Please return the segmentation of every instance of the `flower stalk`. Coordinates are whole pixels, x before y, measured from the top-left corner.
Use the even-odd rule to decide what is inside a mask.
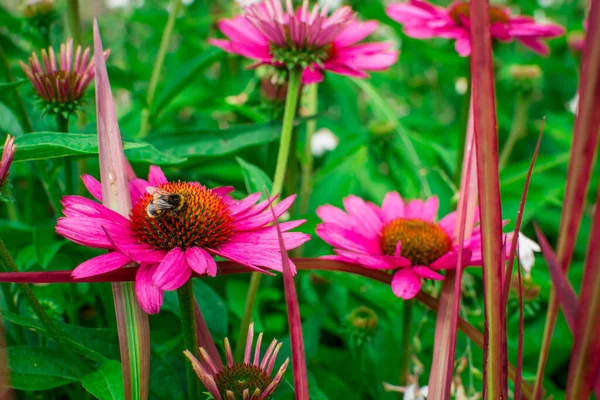
[[[293,133],[294,121],[296,114],[301,85],[302,70],[297,68],[289,70],[289,80],[283,119],[283,123],[276,167],[273,183],[272,195],[280,195],[283,188],[289,156]],[[247,295],[245,307],[241,323],[239,338],[243,338],[247,336],[248,328],[251,322],[257,295],[262,275],[257,272],[253,272],[251,276],[250,284]],[[240,339],[236,345],[235,356],[239,358],[244,348],[244,343]]]
[[[522,92],[517,95],[511,129],[508,137],[502,149],[499,160],[499,169],[502,170],[507,164],[517,141],[523,138],[526,134],[527,124],[529,116],[529,111],[532,101],[530,93],[522,93]]]
[[[146,106],[142,111],[141,116],[142,116],[139,136],[143,138],[149,133],[151,122],[151,112],[156,90],[166,55],[168,47],[170,43],[173,32],[176,19],[182,6],[182,0],[173,0],[171,4],[171,8],[167,22],[163,32],[158,52],[153,68],[146,99]]]
[[[400,363],[400,373],[399,386],[407,386],[410,373],[410,363],[412,355],[412,347],[411,343],[412,339],[411,334],[414,304],[414,300],[407,300],[403,302],[402,330],[401,343],[401,349],[402,353]]]
[[[193,282],[190,280],[177,290],[181,317],[182,330],[184,342],[184,348],[192,351],[197,357],[198,341],[196,330],[195,305],[193,290]],[[200,391],[194,370],[191,364],[186,364],[186,371],[188,390],[188,399],[194,399],[199,398]]]
[[[304,157],[301,169],[302,171],[302,176],[300,194],[300,214],[302,215],[308,212],[308,208],[312,186],[312,176],[314,161],[314,157],[312,151],[312,138],[315,131],[317,123],[316,119],[312,119],[306,122],[306,139],[304,147]],[[306,116],[314,116],[318,110],[318,84],[312,84],[307,87],[305,96],[306,100]]]
[[[68,12],[68,16],[69,28],[72,36],[74,40],[75,45],[81,45],[81,30],[79,0],[68,0],[68,6],[67,8]]]

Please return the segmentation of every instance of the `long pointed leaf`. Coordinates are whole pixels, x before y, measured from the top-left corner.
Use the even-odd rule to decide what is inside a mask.
[[[437,312],[433,359],[430,373],[428,389],[430,398],[449,398],[453,379],[454,362],[455,354],[457,325],[460,300],[460,290],[463,270],[462,257],[458,257],[458,263],[455,271],[447,271],[440,296],[440,307]],[[455,230],[455,237],[458,237],[458,253],[462,254],[464,246],[464,239],[471,237],[473,223],[466,224],[466,221],[473,221],[477,202],[477,185],[476,158],[474,154],[474,135],[471,100],[467,127],[461,184]]]
[[[484,353],[484,399],[498,399],[507,398],[506,370],[505,325],[504,311],[502,305],[502,292],[503,272],[502,258],[503,254],[502,237],[502,225],[498,167],[498,147],[493,68],[490,31],[489,5],[487,0],[470,0],[470,16],[472,49],[471,60],[474,126],[478,169],[479,195],[481,222],[485,326],[484,335],[485,340]]]
[[[97,21],[94,19],[94,46],[97,122],[100,171],[102,186],[103,204],[123,215],[128,216],[131,206],[127,174],[128,168],[124,153],[111,90],[103,54],[103,50]],[[150,338],[148,317],[139,306],[133,283],[113,283],[113,292],[119,337],[125,393],[125,398],[133,400],[143,400],[148,399],[150,370]]]
[[[575,326],[575,333],[574,344],[569,365],[566,399],[587,399],[597,384],[596,380],[600,366],[600,336],[597,329],[600,325],[600,282],[600,207],[597,205],[595,211],[588,243],[584,274],[581,286],[581,293]],[[598,187],[597,204],[600,199],[600,184]]]
[[[577,302],[577,296],[565,273],[560,267],[557,257],[540,228],[535,223],[535,228],[538,241],[549,270],[552,280],[554,289],[556,292],[568,325],[572,333],[574,333],[576,316],[578,307]]]
[[[557,249],[558,262],[563,270],[567,272],[573,254],[583,212],[586,194],[597,149],[600,124],[600,0],[592,0],[590,10],[588,14],[588,29],[585,40],[582,61],[582,70],[578,93],[579,97],[578,110],[575,121],[562,214]],[[534,399],[538,400],[542,398],[544,372],[549,351],[550,343],[555,324],[558,307],[556,293],[552,290],[550,295],[543,340],[538,364],[537,377],[534,392]]]
[[[521,227],[526,200],[535,163],[539,152],[545,124],[545,119],[543,119],[535,150],[528,170],[516,219],[510,251],[507,261],[508,261],[503,290],[503,308],[506,309],[510,288],[515,257],[517,251],[519,234]]]
[[[293,275],[283,237],[278,220],[272,205],[273,204],[269,204],[274,220],[274,224],[277,230],[278,238],[282,260],[284,288],[287,308],[288,321],[290,332],[290,339],[292,351],[292,362],[294,378],[295,400],[309,400],[307,372],[301,319],[296,289]],[[266,198],[270,198],[268,192]]]

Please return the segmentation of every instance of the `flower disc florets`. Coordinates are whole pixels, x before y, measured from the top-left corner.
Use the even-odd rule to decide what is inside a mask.
[[[241,363],[234,363],[233,366],[222,369],[214,378],[218,388],[224,399],[227,399],[227,392],[232,392],[235,399],[243,399],[243,392],[252,390],[251,394],[258,388],[262,394],[272,381],[272,378],[268,375],[260,368],[251,364]]]
[[[460,25],[464,25],[464,22],[469,21],[470,15],[470,5],[466,2],[457,2],[450,6],[449,11],[449,15],[456,23]],[[490,23],[499,23],[506,24],[510,22],[510,18],[506,11],[502,7],[490,5],[489,9],[489,13]]]
[[[452,241],[446,232],[438,225],[432,222],[413,219],[398,218],[385,225],[382,232],[382,240],[381,245],[384,253],[391,256],[395,255],[397,244],[401,242],[401,250],[402,256],[409,259],[413,265],[428,265],[442,256],[452,249]]]
[[[148,244],[158,250],[170,250],[178,247],[185,250],[191,247],[214,248],[225,242],[231,237],[233,230],[233,218],[230,211],[221,196],[216,195],[209,189],[197,183],[181,182],[160,184],[157,188],[164,192],[179,196],[182,203],[175,209],[165,211],[164,215],[153,217],[147,211],[149,204],[155,200],[152,194],[146,193],[137,201],[132,210],[130,221],[131,228],[141,242]]]

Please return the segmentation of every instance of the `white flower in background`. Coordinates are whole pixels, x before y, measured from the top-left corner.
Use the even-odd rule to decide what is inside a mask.
[[[334,150],[337,147],[339,140],[335,134],[330,130],[326,128],[321,128],[316,131],[313,135],[311,141],[311,151],[314,156],[319,157],[326,153],[326,152]]]
[[[343,0],[319,0],[319,2],[322,7],[327,6],[332,10],[333,10],[337,8],[342,4]]]
[[[468,82],[466,77],[458,77],[460,78],[455,79],[455,90],[458,94],[463,95],[467,92],[468,88]]]
[[[579,97],[577,93],[573,98],[569,101],[568,106],[569,111],[573,114],[576,114],[578,109]]]
[[[534,265],[535,261],[535,252],[540,252],[541,249],[538,243],[519,232],[518,245],[518,253],[520,262],[524,272],[526,278],[530,278],[531,274],[531,270]]]
[[[415,384],[411,384],[407,386],[400,386],[392,385],[388,383],[384,382],[383,385],[384,391],[389,392],[396,392],[403,393],[403,400],[425,400],[428,395],[428,386],[419,387]]]
[[[237,3],[241,6],[246,6],[250,5],[254,3],[257,3],[262,0],[236,0]]]

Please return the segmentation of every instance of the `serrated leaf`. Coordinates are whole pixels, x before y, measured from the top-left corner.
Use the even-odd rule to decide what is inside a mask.
[[[248,193],[263,192],[264,194],[265,189],[270,192],[273,184],[271,179],[263,170],[256,166],[247,162],[240,157],[236,157],[237,162],[240,164],[244,178],[245,183]],[[262,198],[267,197],[263,194]]]
[[[42,347],[30,346],[13,346],[6,349],[9,361],[8,369],[4,366],[0,365],[0,372],[4,374],[10,373],[11,380],[10,384],[12,388],[29,391],[34,390],[46,390],[58,387],[78,381],[82,378],[82,373],[80,369],[71,365],[66,361],[63,353],[59,350]]]
[[[84,377],[82,381],[83,387],[97,398],[101,400],[120,400],[124,399],[124,389],[122,377],[121,364],[120,362],[113,360],[108,360],[100,366],[98,370]]]

